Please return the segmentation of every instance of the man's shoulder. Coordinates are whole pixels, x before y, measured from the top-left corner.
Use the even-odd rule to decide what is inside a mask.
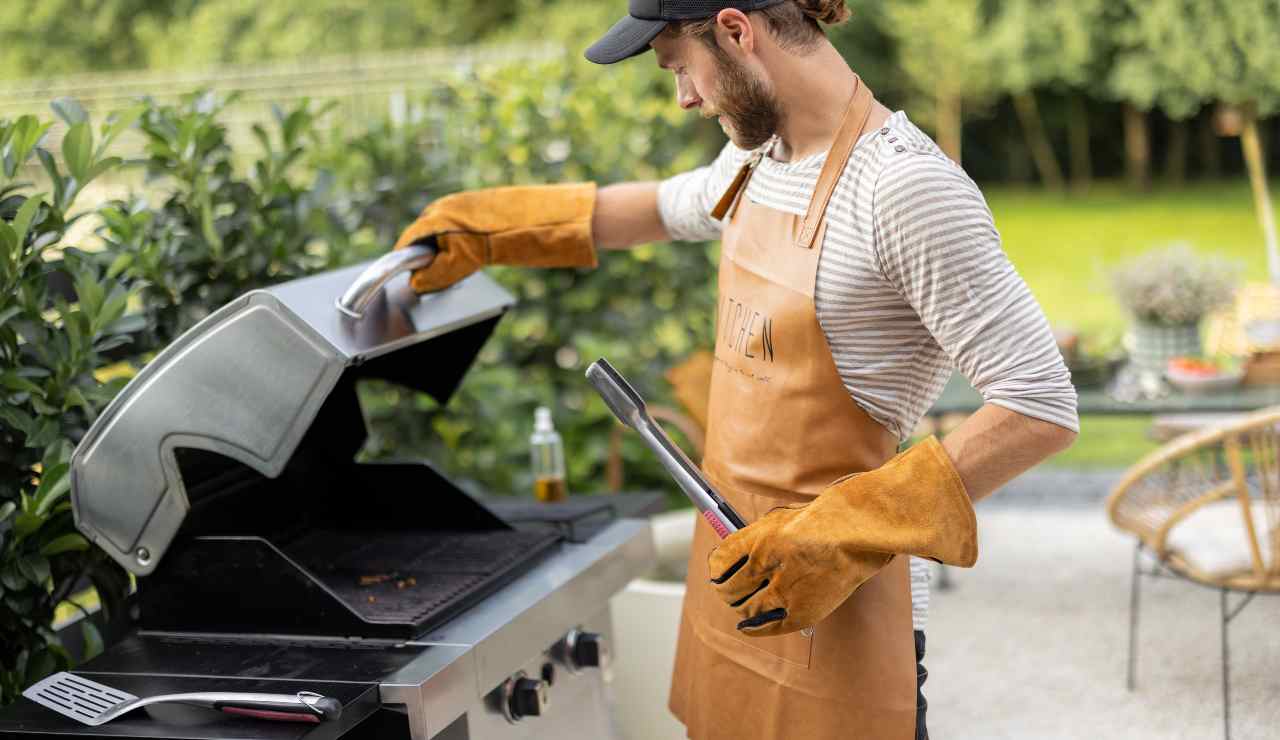
[[[931,138],[912,123],[903,111],[894,112],[879,128],[866,133],[847,163],[841,178],[840,189],[845,191],[843,199],[838,193],[837,200],[852,198],[860,201],[878,192],[883,186],[886,179],[892,182],[907,180],[912,181],[941,178],[950,174],[945,169],[954,166]]]
[[[980,190],[962,167],[949,158],[930,137],[899,113],[894,115],[883,127],[875,132],[873,164],[862,176],[871,178],[870,190],[874,209],[879,210],[907,205],[921,198],[935,198],[943,194],[981,198]]]

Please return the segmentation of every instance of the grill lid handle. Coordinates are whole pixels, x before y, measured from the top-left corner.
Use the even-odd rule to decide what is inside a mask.
[[[387,283],[398,274],[428,267],[435,260],[438,249],[433,244],[416,244],[397,250],[391,251],[375,261],[363,272],[357,278],[336,302],[337,310],[347,316],[357,320],[362,318],[366,309]]]

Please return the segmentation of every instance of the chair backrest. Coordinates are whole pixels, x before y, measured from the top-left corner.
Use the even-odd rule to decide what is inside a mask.
[[[1166,554],[1168,537],[1172,529],[1207,505],[1217,502],[1233,502],[1242,522],[1254,576],[1260,579],[1280,575],[1280,406],[1260,411],[1236,422],[1185,435],[1156,450],[1133,466],[1111,493],[1107,505],[1108,516],[1117,527],[1136,535],[1160,558]]]

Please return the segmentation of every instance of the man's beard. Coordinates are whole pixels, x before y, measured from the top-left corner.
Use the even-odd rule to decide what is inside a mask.
[[[762,81],[751,75],[745,67],[721,55],[717,54],[719,77],[717,84],[717,108],[729,124],[730,136],[736,146],[746,150],[758,148],[777,132],[782,119],[781,111],[777,99]]]

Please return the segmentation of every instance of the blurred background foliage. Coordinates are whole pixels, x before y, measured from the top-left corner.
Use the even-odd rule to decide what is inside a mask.
[[[1037,181],[1057,190],[1068,180],[1080,190],[1095,176],[1127,172],[1133,182],[1145,187],[1157,167],[1173,178],[1240,168],[1240,154],[1208,134],[1216,103],[1256,106],[1263,117],[1275,111],[1280,95],[1276,56],[1280,47],[1280,0],[888,0],[851,3],[853,20],[828,32],[836,45],[890,106],[907,108],[955,155],[965,154],[966,167],[979,180]],[[529,0],[460,5],[442,0],[12,0],[0,5],[0,66],[9,80],[125,70],[194,70],[230,64],[264,64],[490,42],[557,42],[576,55],[624,12],[625,3]],[[1152,151],[1167,152],[1164,161],[1153,161]]]

